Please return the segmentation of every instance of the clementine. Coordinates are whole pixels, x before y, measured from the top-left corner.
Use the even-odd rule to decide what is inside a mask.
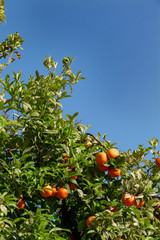
[[[108,161],[107,154],[104,152],[100,152],[96,155],[96,159],[95,159],[98,165],[102,165]]]
[[[23,209],[25,205],[25,201],[24,203],[23,199],[19,199],[18,202],[17,206],[19,210],[20,209]]]
[[[63,153],[62,155],[64,159],[65,160],[69,159],[68,158],[66,153]]]
[[[103,165],[99,165],[99,163],[97,166],[100,171],[105,171],[103,172],[108,171],[108,167]]]
[[[75,180],[79,177],[77,176],[72,176],[69,178],[74,179],[75,179]]]
[[[160,158],[159,158],[157,159],[156,160],[156,165],[160,167]]]
[[[134,205],[139,208],[140,207],[142,207],[145,203],[146,202],[141,199],[136,199]]]
[[[87,227],[91,225],[92,225],[92,220],[97,218],[95,216],[92,216],[88,217],[88,218],[86,222]]]
[[[41,190],[40,193],[43,197],[48,197],[52,195],[52,187],[49,185],[45,185],[42,192]]]
[[[117,149],[113,148],[112,148],[108,150],[107,154],[108,158],[117,158],[115,157],[119,156],[119,151]]]
[[[122,201],[124,204],[125,205],[128,207],[132,207],[130,206],[134,205],[135,201],[135,196],[127,193],[124,193],[122,196]]]
[[[106,209],[110,210],[112,212],[117,212],[118,210],[119,209],[115,206],[116,207],[111,207],[107,206]]]
[[[63,199],[67,197],[69,192],[68,191],[66,188],[59,188],[57,193],[57,197],[60,199]]]
[[[52,187],[52,195],[51,193],[50,197],[54,197],[57,191],[55,187]]]
[[[85,146],[88,147],[92,146],[92,143],[89,141],[85,143]]]
[[[115,168],[110,166],[108,169],[108,175],[111,177],[116,177],[120,176],[121,172],[121,170]]]

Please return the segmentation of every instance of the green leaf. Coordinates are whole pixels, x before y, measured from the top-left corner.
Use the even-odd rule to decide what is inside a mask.
[[[7,209],[4,205],[0,205],[0,208],[3,213],[7,216]]]
[[[30,146],[32,147],[29,147],[25,149],[24,150],[22,154],[22,155],[26,154],[26,153],[31,151],[34,147],[35,146]]]
[[[45,133],[52,134],[58,134],[58,130],[50,130],[46,129],[45,132]]]
[[[40,185],[43,186],[44,184],[44,180],[42,176],[40,179]]]
[[[83,231],[86,227],[86,221],[87,220],[83,219],[82,220],[78,222],[78,232],[79,232]]]
[[[32,108],[30,104],[22,101],[23,107],[25,112],[27,112],[29,109],[32,110]]]

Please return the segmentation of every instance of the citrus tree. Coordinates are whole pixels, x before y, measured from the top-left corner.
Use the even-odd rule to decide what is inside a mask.
[[[124,152],[117,149],[114,144],[107,140],[105,135],[101,136],[99,132],[96,137],[88,131],[88,127],[76,121],[77,113],[72,116],[68,114],[64,117],[60,100],[71,96],[72,86],[82,79],[80,70],[77,74],[72,73],[71,64],[73,59],[66,57],[62,60],[62,71],[59,75],[56,73],[57,63],[48,55],[43,64],[47,71],[46,76],[36,71],[34,76],[30,76],[27,82],[23,82],[21,72],[15,73],[13,70],[13,77],[8,74],[0,80],[1,85],[0,102],[1,113],[0,118],[0,226],[0,240],[18,239],[25,240],[32,239],[85,240],[101,240],[139,239],[148,240],[155,239],[159,240],[160,232],[160,205],[159,201],[160,161],[160,153],[156,148],[158,144],[158,140],[154,138],[148,142],[148,148],[138,144],[138,150]],[[10,35],[0,45],[0,57],[2,62],[0,66],[0,72],[17,58],[21,57],[20,52],[23,39],[16,33]],[[0,0],[0,20],[2,24],[5,19],[4,10],[4,1]]]

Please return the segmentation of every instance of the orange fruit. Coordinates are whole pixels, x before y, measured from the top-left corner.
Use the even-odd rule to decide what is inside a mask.
[[[68,183],[68,184],[70,188],[70,190],[75,190],[77,186],[73,183],[71,182]]]
[[[108,175],[111,177],[116,177],[120,176],[121,172],[122,171],[113,167],[109,167],[108,170]]]
[[[57,191],[55,187],[52,187],[52,195],[51,193],[50,197],[54,197]]]
[[[87,227],[91,225],[92,225],[92,219],[96,219],[96,217],[95,216],[92,216],[88,217],[88,218],[86,222]]]
[[[159,158],[157,159],[156,160],[156,165],[160,167],[160,158]]]
[[[89,140],[85,145],[87,147],[93,146],[92,145],[92,144]]]
[[[63,199],[67,197],[69,192],[68,191],[66,188],[59,188],[57,193],[57,197],[60,199]]]
[[[113,148],[112,148],[108,150],[107,154],[108,158],[117,158],[115,157],[119,156],[119,151],[117,149]]]
[[[115,206],[116,207],[111,207],[107,206],[106,209],[110,210],[112,212],[117,212],[118,210],[119,209]]]
[[[103,165],[99,165],[99,163],[97,166],[100,171],[105,171],[103,172],[108,171],[108,167]]]
[[[42,192],[41,190],[40,193],[43,197],[48,197],[52,195],[52,187],[49,185],[45,185]],[[46,189],[45,190],[45,188],[46,188]]]
[[[72,176],[69,178],[74,179],[75,179],[75,180],[79,177],[77,176]]]
[[[136,199],[134,205],[139,208],[140,207],[142,207],[145,203],[146,202],[141,199]]]
[[[20,209],[23,209],[25,205],[25,201],[24,203],[23,199],[19,199],[18,202],[17,206],[19,210]]]
[[[64,159],[65,160],[69,159],[68,158],[66,153],[63,153],[62,155]]]
[[[125,205],[128,207],[132,207],[130,206],[134,205],[135,201],[135,196],[133,195],[131,195],[127,193],[124,194],[122,196],[122,201],[124,204]],[[127,194],[129,195],[127,198]]]
[[[104,152],[100,152],[96,155],[96,159],[95,159],[98,165],[102,165],[108,161],[107,154]]]

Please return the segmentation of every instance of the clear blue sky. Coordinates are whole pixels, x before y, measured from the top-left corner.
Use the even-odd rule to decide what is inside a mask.
[[[18,31],[25,41],[23,45],[24,49],[21,60],[13,63],[11,68],[17,71],[22,70],[23,79],[27,81],[29,74],[33,75],[36,69],[40,70],[41,74],[45,73],[42,64],[46,54],[53,56],[54,60],[60,62],[64,56],[77,57],[72,66],[73,72],[81,70],[86,80],[80,82],[74,88],[73,97],[68,99],[63,103],[64,109],[64,114],[79,112],[78,120],[82,120],[85,125],[92,125],[89,131],[97,136],[97,132],[103,133],[107,133],[107,139],[117,143],[120,150],[125,151],[130,148],[133,150],[138,144],[142,144],[146,145],[146,140],[150,140],[155,137],[160,139],[160,31],[160,0],[87,0],[83,1],[75,0],[6,0],[7,18],[7,23],[1,26],[1,31],[0,40],[4,39],[6,35]]]

